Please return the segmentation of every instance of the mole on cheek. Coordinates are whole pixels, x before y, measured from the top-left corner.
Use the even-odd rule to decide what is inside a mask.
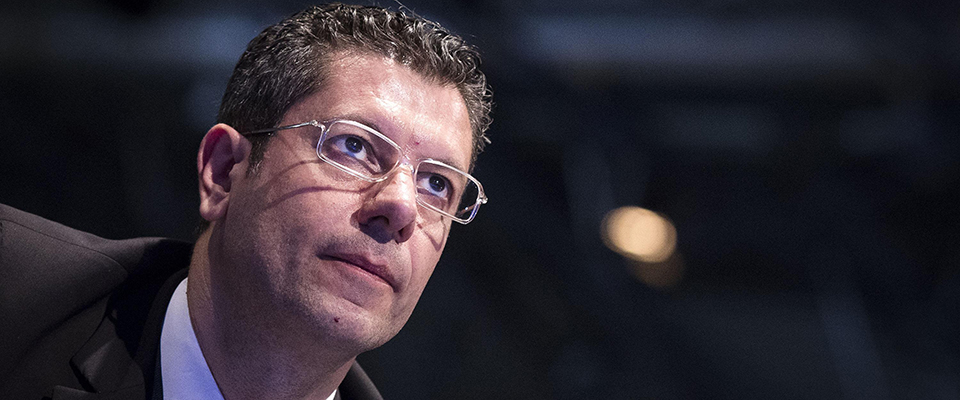
[[[335,323],[339,323],[340,319],[337,317],[335,317],[334,320]]]

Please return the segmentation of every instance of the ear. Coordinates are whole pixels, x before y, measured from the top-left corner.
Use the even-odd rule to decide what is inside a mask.
[[[214,126],[207,132],[202,141],[198,152],[197,163],[199,182],[200,206],[200,214],[206,220],[212,222],[221,218],[226,214],[229,202],[232,180],[244,174],[235,174],[231,177],[231,171],[237,168],[246,168],[246,161],[250,151],[250,142],[245,139],[234,129],[228,125],[220,123]]]

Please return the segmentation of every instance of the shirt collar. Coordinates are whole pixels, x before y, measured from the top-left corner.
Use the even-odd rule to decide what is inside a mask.
[[[223,398],[202,353],[191,323],[187,303],[187,278],[177,286],[168,306],[161,333],[160,351],[163,394],[165,398],[176,399],[209,399],[222,400]]]

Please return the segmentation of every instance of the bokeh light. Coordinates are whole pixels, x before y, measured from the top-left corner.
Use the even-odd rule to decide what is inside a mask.
[[[669,220],[656,212],[638,207],[629,206],[615,209],[609,212],[604,219],[602,226],[602,236],[607,246],[612,250],[632,260],[650,263],[657,263],[666,261],[674,253],[676,246],[676,230]]]

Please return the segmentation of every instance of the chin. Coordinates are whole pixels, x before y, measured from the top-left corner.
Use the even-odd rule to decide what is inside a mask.
[[[385,343],[398,333],[403,321],[393,321],[379,310],[372,310],[358,305],[342,298],[326,299],[319,299],[315,296],[305,310],[304,318],[309,319],[307,324],[313,332],[311,334],[316,340],[352,350],[358,353],[374,349]]]
[[[352,314],[329,318],[323,325],[321,336],[327,340],[331,340],[349,348],[354,352],[359,353],[371,350],[379,347],[395,336],[399,329],[393,329],[379,320],[372,320],[363,315]]]

